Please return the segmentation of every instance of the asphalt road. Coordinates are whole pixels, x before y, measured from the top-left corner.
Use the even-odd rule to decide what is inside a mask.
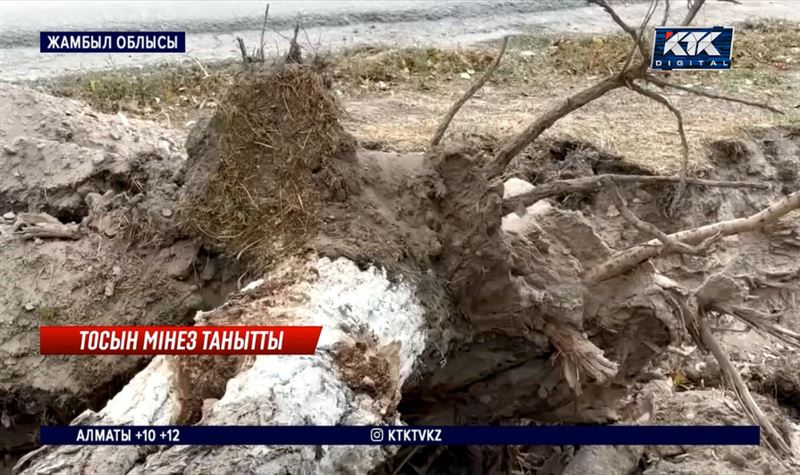
[[[260,35],[266,1],[132,1],[110,2],[82,1],[0,1],[0,80],[29,79],[79,70],[146,64],[176,59],[175,55],[145,54],[39,54],[38,47],[39,31],[137,30],[142,31],[176,30],[187,32],[187,55],[202,60],[235,57],[239,54],[235,38],[240,35],[248,45],[255,45]],[[364,43],[383,44],[439,44],[443,42],[474,41],[501,35],[515,19],[585,4],[583,0],[519,0],[359,1],[270,1],[269,26],[266,42],[271,53],[280,54],[289,45],[285,38],[299,18],[305,29],[304,39],[307,49],[332,50]]]
[[[38,32],[43,29],[66,30],[118,29],[123,30],[181,30],[192,33],[234,32],[261,28],[266,1],[173,1],[124,1],[114,2],[82,1],[34,1],[7,1],[0,4],[0,46],[37,46]],[[508,0],[504,1],[468,0],[411,1],[407,0],[381,1],[273,1],[269,1],[271,26],[279,30],[291,27],[299,15],[306,27],[339,26],[366,23],[391,23],[491,16],[497,14],[526,13],[572,7],[583,4],[583,0]]]
[[[125,66],[145,66],[160,62],[192,59],[201,61],[239,57],[236,37],[242,37],[249,47],[258,44],[266,1],[130,1],[108,2],[86,1],[6,1],[0,2],[0,80],[25,80],[83,70]],[[617,28],[597,6],[586,6],[585,0],[492,0],[294,1],[271,1],[268,29],[265,40],[268,54],[284,54],[292,28],[299,18],[305,28],[300,41],[303,48],[323,52],[367,44],[401,46],[419,45],[446,46],[495,39],[510,33],[539,31],[602,32]],[[187,54],[43,54],[39,52],[39,34],[41,30],[60,31],[115,30],[142,31],[175,30],[187,32]],[[759,17],[782,18],[800,20],[799,0],[742,0],[742,6],[710,0],[698,18],[697,24],[719,24]],[[617,11],[632,24],[638,24],[648,4],[634,1],[617,3]],[[676,18],[686,12],[682,1],[671,10]]]

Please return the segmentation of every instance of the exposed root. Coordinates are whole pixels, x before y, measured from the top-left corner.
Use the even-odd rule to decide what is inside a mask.
[[[682,179],[677,176],[663,176],[606,174],[595,176],[583,177],[566,180],[560,180],[538,185],[531,191],[517,195],[503,201],[503,213],[507,214],[527,207],[542,199],[569,193],[577,193],[602,190],[605,184],[606,180],[610,179],[617,184],[625,183],[644,184],[675,183]],[[685,178],[687,185],[727,188],[769,189],[769,184],[738,181],[722,181],[693,178]]]
[[[697,332],[701,339],[701,343],[714,355],[724,376],[730,381],[738,397],[750,418],[761,427],[765,433],[767,442],[774,450],[778,451],[781,455],[791,457],[793,453],[791,448],[756,403],[739,373],[733,366],[727,355],[713,336],[708,327],[701,317],[698,318],[692,315]]]
[[[676,118],[678,132],[681,140],[682,148],[682,160],[677,189],[670,206],[671,213],[674,213],[683,197],[686,187],[686,177],[688,173],[688,167],[690,151],[684,128],[683,114],[664,97],[653,91],[640,87],[631,80],[627,85],[630,89],[663,105],[669,109]]]
[[[504,54],[508,43],[509,37],[507,36],[503,38],[500,50],[495,59],[480,78],[470,86],[468,90],[454,103],[445,115],[437,128],[435,133],[431,141],[431,148],[438,146],[453,118],[464,104],[484,85],[497,69]]]
[[[800,208],[800,190],[776,201],[768,207],[751,216],[720,222],[682,231],[669,235],[669,239],[690,243],[700,243],[718,234],[723,237],[760,229],[792,211]],[[616,276],[634,267],[644,261],[665,252],[664,245],[659,239],[654,239],[645,243],[631,247],[627,250],[617,254],[600,265],[588,270],[584,275],[585,282],[596,283]]]
[[[79,239],[82,235],[76,223],[64,224],[54,217],[46,213],[20,213],[12,227],[12,232],[11,237],[21,239],[51,238],[64,239]]]
[[[531,123],[527,128],[508,143],[501,150],[484,168],[484,172],[489,179],[501,175],[511,160],[545,131],[563,117],[611,91],[625,86],[625,78],[615,75],[602,81],[567,98],[556,106],[550,109]]]
[[[288,65],[276,72],[255,70],[241,74],[236,87],[230,89],[205,132],[200,127],[189,139],[190,156],[199,161],[191,163],[186,188],[187,194],[182,203],[186,224],[192,231],[211,237],[211,241],[235,254],[243,252],[256,257],[259,264],[269,266],[280,257],[303,252],[307,240],[324,220],[319,203],[344,198],[352,188],[343,184],[336,164],[355,162],[355,143],[338,121],[339,106],[319,75],[302,65]],[[207,159],[198,158],[212,149],[214,157]]]
[[[638,229],[654,237],[663,243],[666,249],[689,254],[702,254],[708,251],[711,245],[719,239],[720,235],[717,234],[704,241],[699,246],[691,246],[679,241],[675,241],[657,227],[638,218],[628,207],[623,199],[619,189],[610,178],[608,184],[612,191],[611,196],[615,206],[623,217]]]
[[[740,320],[760,333],[770,335],[786,344],[794,347],[800,349],[800,334],[782,326],[774,321],[780,317],[780,314],[767,314],[748,307],[740,306],[733,306],[717,303],[710,308],[714,311],[732,316]]]
[[[602,384],[613,378],[618,373],[618,364],[605,358],[602,350],[596,346],[578,331],[567,325],[555,326],[547,323],[544,328],[544,332],[558,351],[556,356],[560,363],[563,375],[568,384],[579,397],[582,393],[582,377],[585,372],[597,383]]]

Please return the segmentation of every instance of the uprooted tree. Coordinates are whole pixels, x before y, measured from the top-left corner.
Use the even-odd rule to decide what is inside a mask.
[[[760,330],[796,345],[798,337],[749,307],[733,278],[723,272],[705,275],[698,286],[656,271],[650,260],[682,255],[704,256],[726,245],[728,236],[773,230],[781,217],[800,208],[800,190],[778,195],[767,183],[705,179],[688,176],[689,151],[680,111],[650,86],[681,88],[688,92],[764,108],[768,105],[674,85],[648,72],[647,28],[658,2],[654,1],[639,28],[630,26],[603,0],[594,0],[634,39],[622,70],[556,103],[486,161],[457,145],[439,145],[459,107],[489,78],[502,56],[447,114],[427,154],[399,154],[362,150],[340,124],[338,106],[318,73],[302,65],[288,64],[275,70],[251,68],[241,74],[213,117],[196,125],[187,144],[189,160],[181,211],[187,234],[200,236],[209,247],[247,261],[261,277],[216,310],[198,313],[197,324],[316,324],[325,327],[318,351],[314,356],[284,357],[278,365],[269,357],[157,357],[99,412],[87,411],[75,421],[88,424],[375,424],[408,421],[430,424],[483,424],[525,419],[547,422],[608,422],[601,409],[621,394],[617,384],[634,376],[658,353],[690,336],[716,357],[752,419],[764,428],[765,440],[781,455],[791,454],[791,448],[760,410],[709,330],[709,314],[731,314]],[[662,103],[675,115],[683,145],[682,169],[676,176],[608,174],[553,181],[520,191],[506,189],[502,180],[509,164],[560,118],[620,87]],[[69,449],[45,447],[25,457],[17,467],[34,473],[52,471],[66,462],[88,473],[148,473],[161,469],[203,474],[223,465],[236,472],[274,473],[289,465],[301,472],[369,471],[391,456],[395,449],[378,447],[174,447],[151,449],[142,447]],[[669,215],[678,215],[690,190],[722,187],[773,193],[773,202],[750,216],[667,233],[636,216],[627,203],[626,193],[645,186],[667,190]],[[651,240],[618,251],[598,234],[591,216],[550,203],[551,197],[606,193],[623,218]],[[682,24],[688,25],[704,2],[696,0]]]

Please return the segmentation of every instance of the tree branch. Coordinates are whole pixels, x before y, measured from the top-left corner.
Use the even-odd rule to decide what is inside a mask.
[[[264,45],[264,38],[265,32],[267,25],[269,10],[269,3],[267,3],[264,16],[264,20],[261,32],[260,41],[260,47],[258,53],[258,57],[261,62],[265,62]]]
[[[669,109],[676,118],[678,131],[680,136],[682,147],[682,159],[681,168],[679,174],[680,180],[676,192],[672,201],[671,208],[674,211],[682,198],[686,187],[685,179],[688,173],[689,156],[690,152],[687,138],[685,133],[683,117],[679,109],[675,107],[664,97],[655,92],[639,86],[632,81],[626,85],[636,92],[655,101],[660,103]]]
[[[506,49],[509,39],[508,35],[503,38],[500,50],[494,60],[481,77],[469,87],[465,93],[461,96],[459,100],[454,103],[445,115],[436,130],[431,142],[431,148],[435,147],[439,144],[451,122],[454,117],[460,109],[489,79],[498,67]]]
[[[236,38],[241,52],[243,63],[246,64],[252,61],[251,60],[247,53],[244,41],[241,37],[236,37]]]
[[[658,2],[658,0],[651,0],[648,10],[642,22],[637,35],[634,39],[635,43],[628,56],[620,72],[621,75],[627,70],[638,47],[644,61],[645,62],[649,62],[649,58],[650,56],[647,50],[647,47],[642,40],[647,26],[649,23],[652,16],[655,12]]]
[[[669,19],[670,7],[670,0],[665,0],[665,4],[664,13],[663,18],[662,16],[661,26],[665,26],[667,23]]]
[[[489,179],[500,175],[513,158],[551,126],[560,119],[590,102],[613,90],[625,85],[625,78],[615,74],[588,88],[574,94],[556,106],[550,109],[536,119],[526,129],[507,144],[500,151],[483,169]]]
[[[626,23],[608,3],[606,0],[587,0],[588,3],[597,5],[604,9],[611,17],[615,23],[616,23],[638,43],[638,35],[635,29]]]
[[[678,85],[648,74],[644,76],[644,80],[664,88],[672,88],[688,92],[695,95],[700,96],[738,103],[754,107],[765,109],[778,114],[785,114],[785,112],[781,110],[769,105],[765,102],[759,102],[742,99],[731,96],[710,92],[700,90],[689,87]]]
[[[750,216],[711,224],[700,227],[682,231],[668,235],[671,239],[692,244],[699,243],[718,234],[723,237],[759,229],[775,221],[784,215],[800,207],[800,191],[797,191],[774,202],[768,207]],[[664,244],[656,238],[645,243],[634,246],[614,256],[598,266],[587,271],[584,275],[584,280],[589,283],[597,283],[619,275],[646,260],[661,254],[664,249]]]
[[[297,40],[300,28],[300,21],[299,18],[295,25],[293,38],[291,39],[290,44],[289,50],[285,59],[285,63],[288,64],[294,63],[295,64],[302,64],[302,55],[301,48]]]
[[[627,24],[605,0],[588,0],[604,9],[621,28],[633,38],[634,42],[642,48],[643,63],[624,69],[613,76],[605,78],[600,82],[571,96],[559,105],[550,109],[536,119],[523,131],[516,136],[502,148],[498,154],[484,166],[484,172],[489,180],[501,174],[513,158],[557,121],[566,115],[613,90],[623,86],[629,81],[643,78],[647,71],[649,55],[636,29]],[[690,13],[684,21],[690,22],[705,0],[697,0]]]
[[[706,0],[695,0],[688,11],[686,16],[680,26],[687,26],[691,24],[697,14],[704,4]]]
[[[663,183],[677,183],[681,177],[675,176],[606,174],[602,175],[555,181],[538,185],[532,190],[507,199],[503,201],[503,213],[506,214],[531,205],[542,199],[569,193],[576,193],[601,190],[605,179],[611,179],[616,183],[656,184]],[[724,188],[737,188],[768,189],[769,185],[762,183],[757,183],[738,181],[721,181],[692,178],[685,178],[688,185]]]

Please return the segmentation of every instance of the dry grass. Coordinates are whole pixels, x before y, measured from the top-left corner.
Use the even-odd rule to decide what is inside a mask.
[[[234,74],[241,68],[239,63],[232,61],[223,61],[203,65],[193,62],[162,65],[150,68],[126,68],[113,70],[71,74],[52,79],[36,81],[33,85],[55,95],[82,100],[98,110],[111,113],[121,111],[148,118],[155,118],[164,114],[174,113],[176,119],[185,117],[177,112],[186,109],[197,109],[212,108],[218,99],[232,83]]]
[[[255,257],[259,265],[267,267],[280,257],[299,252],[307,245],[306,238],[320,222],[320,187],[312,183],[313,173],[322,176],[330,158],[354,153],[354,145],[339,123],[340,109],[318,75],[309,69],[301,66],[288,66],[275,72],[250,70],[236,76],[236,84],[221,101],[212,125],[219,134],[219,166],[202,191],[181,206],[189,226],[221,243],[234,255],[245,251]]]
[[[364,47],[327,58],[327,71],[348,112],[347,126],[362,141],[401,151],[423,151],[443,113],[481,71],[489,64],[496,53],[497,41],[465,49],[408,48],[399,50]],[[520,35],[513,37],[499,69],[485,87],[469,102],[454,120],[450,134],[484,135],[494,141],[505,139],[560,98],[586,86],[615,69],[631,47],[626,36]],[[756,99],[766,98],[790,112],[785,116],[775,116],[756,109],[689,96],[669,90],[667,96],[685,111],[694,167],[705,167],[702,146],[707,137],[724,137],[739,133],[744,125],[800,124],[796,90],[800,77],[800,23],[773,21],[738,25],[734,48],[734,69],[720,72],[673,72],[670,81]],[[164,121],[166,116],[172,117],[172,126],[184,125],[175,117],[190,119],[215,103],[242,65],[232,61],[205,65],[209,77],[195,64],[145,71],[106,72],[67,78],[47,85],[56,94],[80,98],[105,111],[123,110]],[[665,109],[628,91],[619,91],[580,110],[556,124],[549,134],[564,135],[597,142],[639,164],[658,171],[674,171],[679,153],[674,120]]]
[[[418,80],[439,80],[451,78],[459,73],[482,71],[491,63],[493,57],[490,52],[482,50],[443,50],[436,48],[409,48],[398,50],[372,48],[368,47],[347,52],[335,63],[333,70],[336,78],[347,83],[362,84],[372,82],[384,82]]]

